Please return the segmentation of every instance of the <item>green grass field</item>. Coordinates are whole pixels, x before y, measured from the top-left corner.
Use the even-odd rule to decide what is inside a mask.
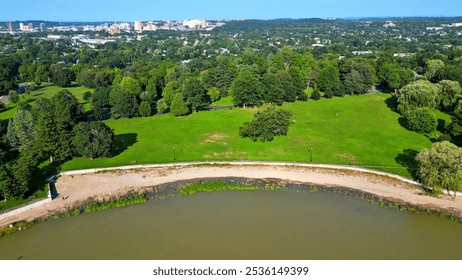
[[[409,172],[403,167],[402,163],[408,162],[416,152],[431,146],[432,142],[426,136],[406,130],[399,123],[399,115],[388,108],[386,101],[390,96],[386,94],[364,95],[285,104],[284,108],[292,110],[294,114],[294,124],[290,127],[288,137],[278,137],[271,143],[252,142],[239,136],[238,131],[243,122],[250,121],[256,109],[230,109],[195,113],[189,116],[178,118],[168,114],[146,118],[124,119],[105,121],[116,133],[117,155],[111,158],[93,159],[77,158],[62,165],[63,170],[116,166],[152,163],[203,161],[229,161],[252,160],[296,162],[310,162],[309,150],[313,149],[312,159],[316,163],[349,164],[369,167],[402,175],[409,176]]]
[[[220,99],[220,100],[213,102],[212,106],[232,106],[234,105],[232,96],[229,96],[225,97]]]
[[[386,101],[390,96],[386,94],[365,95],[286,104],[282,107],[294,111],[294,122],[290,127],[288,137],[277,137],[272,143],[262,143],[240,138],[238,132],[243,122],[250,121],[256,109],[230,109],[195,113],[189,116],[178,118],[169,114],[143,118],[111,120],[105,121],[116,133],[116,154],[113,158],[93,159],[77,158],[62,165],[63,170],[118,166],[134,164],[202,161],[228,161],[251,160],[298,162],[309,162],[311,148],[313,163],[325,163],[359,165],[402,175],[409,176],[409,172],[402,166],[411,161],[412,157],[421,149],[430,147],[432,143],[428,137],[407,130],[399,124],[400,116],[387,106]],[[50,98],[63,88],[47,86],[28,94],[21,94],[21,100],[25,100],[33,104],[38,98]],[[89,104],[83,101],[83,93],[91,89],[83,87],[71,87],[66,89],[73,93],[89,112]],[[8,104],[6,109],[0,113],[0,119],[10,119],[16,110],[16,105]],[[440,112],[436,112],[438,118],[447,125],[450,121],[450,117]],[[233,99],[227,97],[214,105],[231,105]],[[431,137],[436,138],[438,133]]]
[[[46,98],[51,98],[60,91],[65,89],[74,94],[79,101],[83,104],[86,110],[90,110],[90,104],[86,103],[83,99],[83,93],[87,91],[93,92],[93,89],[88,88],[79,86],[66,88],[63,88],[55,86],[45,86],[28,94],[24,93],[20,95],[20,101],[25,101],[33,105],[37,99]],[[0,120],[3,119],[3,120],[12,118],[16,110],[17,104],[10,103],[7,104],[5,109],[0,112]]]

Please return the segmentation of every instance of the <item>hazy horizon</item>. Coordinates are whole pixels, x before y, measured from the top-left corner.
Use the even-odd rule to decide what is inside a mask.
[[[339,18],[343,19],[376,18],[425,17],[457,17],[462,16],[462,0],[442,0],[438,1],[430,0],[390,0],[386,1],[374,0],[352,0],[348,1],[336,0],[313,1],[297,0],[268,0],[264,1],[252,0],[215,1],[203,0],[190,1],[178,0],[173,4],[165,1],[160,2],[145,0],[137,0],[129,2],[124,0],[103,0],[99,1],[87,0],[43,0],[39,2],[32,0],[22,0],[21,5],[9,0],[0,0],[2,11],[0,15],[0,21],[42,21],[65,22],[93,22],[114,21],[123,22],[159,20],[177,20],[193,18],[205,18],[211,20],[225,20],[256,19],[267,20],[288,18],[292,19],[311,18]]]

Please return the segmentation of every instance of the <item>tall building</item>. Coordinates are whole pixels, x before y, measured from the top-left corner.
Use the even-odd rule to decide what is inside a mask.
[[[44,23],[40,23],[40,28],[41,32],[46,32],[46,24]]]
[[[28,26],[28,31],[32,32],[34,28],[33,25],[33,23],[29,23]]]
[[[197,29],[206,28],[207,26],[207,21],[204,19],[194,19],[190,20],[184,20],[182,25],[190,29]]]
[[[8,22],[7,24],[7,28],[9,32],[13,32],[13,23],[12,22]]]
[[[21,31],[24,31],[24,24],[23,23],[19,23],[19,27]]]
[[[141,21],[135,21],[134,23],[134,27],[135,31],[141,33],[143,30],[143,25]]]

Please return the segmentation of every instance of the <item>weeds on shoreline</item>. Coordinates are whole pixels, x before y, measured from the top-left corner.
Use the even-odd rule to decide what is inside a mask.
[[[237,190],[244,190],[246,191],[259,190],[260,188],[256,186],[234,185],[232,185],[223,180],[217,181],[203,181],[199,180],[179,189],[179,195],[184,196],[193,195],[200,192],[214,192],[218,191]]]
[[[103,203],[98,202],[87,205],[84,209],[84,212],[87,213],[116,208],[124,207],[136,204],[139,204],[146,203],[148,199],[145,195],[138,195],[131,198],[124,198],[112,201],[106,202],[101,202]]]

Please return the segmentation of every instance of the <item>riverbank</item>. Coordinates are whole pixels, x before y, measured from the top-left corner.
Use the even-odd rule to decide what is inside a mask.
[[[133,166],[63,172],[57,176],[56,186],[59,196],[54,200],[37,207],[0,216],[0,228],[19,221],[29,221],[71,211],[77,207],[93,202],[105,201],[130,194],[137,194],[155,191],[158,185],[179,181],[206,178],[213,178],[234,177],[260,179],[273,179],[304,184],[321,185],[334,188],[342,187],[366,193],[391,201],[402,202],[425,209],[443,211],[462,219],[462,199],[460,195],[455,199],[445,196],[437,198],[427,195],[418,183],[396,175],[354,167],[342,166],[278,163],[250,162],[230,162],[228,163],[189,163]]]

